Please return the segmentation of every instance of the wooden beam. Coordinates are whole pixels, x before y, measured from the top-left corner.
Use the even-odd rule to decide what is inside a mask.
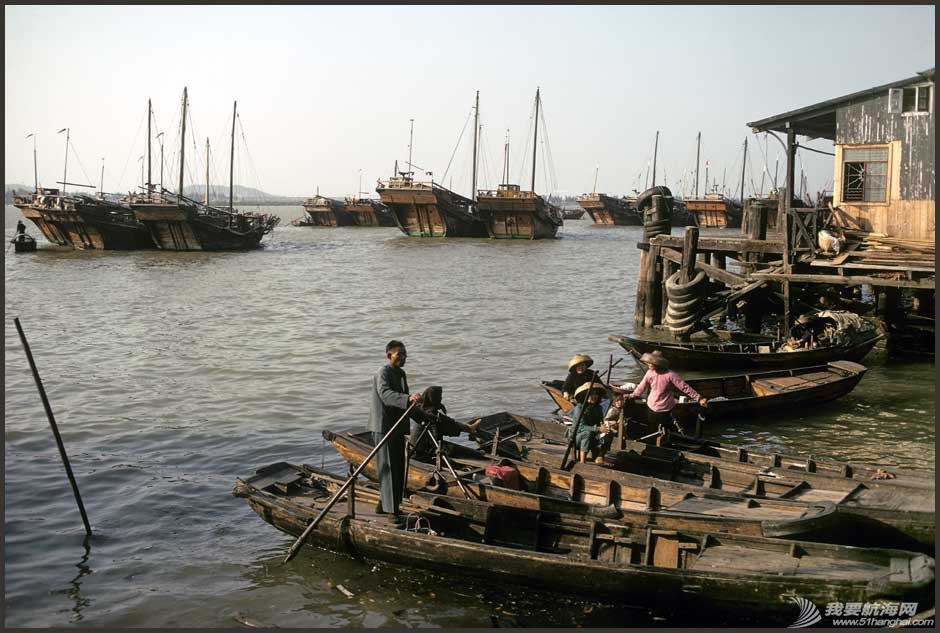
[[[709,277],[720,281],[733,288],[737,288],[745,286],[748,282],[745,278],[736,274],[704,262],[697,262],[695,267],[700,270],[704,271]],[[682,258],[682,254],[675,250],[667,248],[662,248],[661,255],[663,258],[675,263],[681,264]]]
[[[771,253],[783,253],[784,249],[782,244],[778,241],[751,240],[740,238],[706,237],[699,237],[697,248],[698,252],[711,251],[734,253],[750,252]],[[659,235],[652,239],[651,243],[657,243],[662,246],[678,249],[683,248],[684,236]]]
[[[935,278],[929,278],[918,280],[896,280],[865,276],[816,275],[810,274],[787,274],[772,272],[755,272],[750,275],[751,278],[768,281],[787,281],[793,283],[820,283],[838,285],[855,285],[868,284],[873,286],[892,287],[905,287],[927,289],[935,289]]]
[[[907,272],[922,272],[935,273],[936,267],[924,267],[912,266],[905,264],[893,265],[868,264],[861,262],[854,262],[837,264],[834,260],[831,262],[819,262],[820,261],[813,261],[810,265],[816,267],[846,268],[853,269],[865,269],[887,271],[895,271],[900,273]]]

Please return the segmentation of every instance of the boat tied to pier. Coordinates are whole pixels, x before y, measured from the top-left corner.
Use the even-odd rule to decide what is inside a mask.
[[[312,226],[327,227],[352,226],[356,224],[354,217],[348,212],[346,202],[339,199],[321,196],[318,190],[316,196],[303,200],[303,206],[305,217],[295,222],[294,226]]]

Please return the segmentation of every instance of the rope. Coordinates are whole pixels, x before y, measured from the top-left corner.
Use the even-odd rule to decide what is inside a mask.
[[[248,157],[248,163],[254,179],[252,182],[255,182],[258,190],[261,195],[261,201],[267,203],[267,199],[265,195],[257,169],[252,156],[249,150],[240,115],[237,116],[238,126],[240,131],[244,145],[246,154]],[[260,209],[260,205],[256,205],[256,208]],[[358,198],[358,193],[356,195]]]
[[[81,161],[77,151],[74,147],[74,142],[70,140],[68,145],[71,147],[73,155],[78,162],[83,173],[85,177],[89,184],[93,183],[91,179],[88,175]],[[63,191],[65,190],[65,186],[63,184]]]
[[[471,114],[473,113],[473,108],[471,108],[460,134],[444,173],[443,177],[441,178],[441,182],[445,181],[454,158],[458,149],[464,133],[469,122]],[[407,168],[411,171],[411,165]]]
[[[523,175],[525,172],[525,168],[527,164],[528,154],[528,144],[529,140],[532,136],[533,124],[535,117],[534,111],[535,107],[535,103],[533,100],[533,105],[529,117],[529,124],[525,138],[525,143],[522,155],[522,159],[519,163],[519,169],[518,176],[515,182],[521,185],[523,181]]]
[[[123,170],[122,169],[121,175],[118,181],[118,190],[123,187],[123,179],[126,172],[127,167],[129,160],[130,155],[132,155],[134,147],[136,143],[141,130],[142,125],[144,116],[142,116],[138,126],[137,132],[136,132],[128,153]]]

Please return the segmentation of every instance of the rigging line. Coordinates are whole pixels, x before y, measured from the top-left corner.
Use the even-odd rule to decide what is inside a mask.
[[[148,115],[143,115],[140,120],[137,131],[135,135],[131,145],[120,177],[118,181],[118,192],[122,186],[123,188],[123,179],[126,171],[130,156],[133,152],[134,147],[137,141],[137,137],[140,135],[141,127],[142,129],[143,120]]]
[[[267,197],[263,188],[259,172],[249,149],[240,114],[238,114],[237,119],[238,127],[241,133],[242,140],[244,145],[245,152],[248,158],[248,165],[257,188],[260,194],[260,198],[259,202],[267,202]]]
[[[74,146],[74,143],[71,139],[69,142],[73,155],[78,162],[80,166],[81,170],[87,181],[90,185],[94,181],[90,178],[81,161],[77,150]],[[64,185],[63,190],[64,192]]]
[[[490,189],[486,186],[490,181],[488,168],[487,151],[487,147],[485,139],[485,135],[481,132],[480,137],[480,163],[482,167],[483,177],[483,187],[479,186],[482,183],[478,182],[478,190],[479,189]]]
[[[557,191],[558,189],[558,179],[550,143],[550,138],[548,132],[548,128],[544,113],[544,102],[540,111],[540,116],[543,126],[544,132],[543,136],[545,145],[546,153],[548,157],[548,164],[550,169],[552,188],[552,192]]]
[[[440,182],[444,182],[448,174],[454,158],[456,154],[467,126],[473,113],[473,108],[471,108],[468,114],[453,151],[442,178]],[[408,169],[411,170],[412,168],[409,164]]]
[[[523,180],[523,176],[526,172],[525,170],[528,158],[528,144],[533,134],[533,123],[535,119],[535,100],[530,111],[528,128],[525,137],[525,143],[522,152],[522,159],[516,162],[519,164],[518,172],[518,176],[515,182],[522,186]]]

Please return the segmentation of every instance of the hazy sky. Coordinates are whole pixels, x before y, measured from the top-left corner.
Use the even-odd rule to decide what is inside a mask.
[[[935,10],[934,6],[570,7],[445,7],[5,6],[5,181],[33,184],[32,132],[37,132],[39,182],[49,187],[62,178],[66,136],[56,131],[70,127],[69,182],[99,184],[103,157],[105,191],[126,191],[140,181],[140,156],[146,152],[146,99],[152,99],[158,131],[165,131],[166,186],[175,190],[178,174],[180,102],[183,86],[188,86],[193,129],[187,130],[186,184],[205,182],[205,137],[210,138],[212,182],[227,184],[232,103],[238,100],[236,183],[283,195],[350,194],[357,188],[360,168],[365,192],[407,159],[409,119],[414,118],[413,162],[465,196],[469,193],[472,126],[466,124],[478,89],[483,130],[481,188],[494,186],[503,168],[503,145],[507,127],[511,130],[510,180],[528,188],[531,168],[531,116],[536,86],[541,88],[554,183],[539,158],[538,192],[590,192],[598,164],[597,190],[618,193],[644,188],[656,130],[660,131],[657,180],[680,192],[679,180],[694,170],[696,132],[702,131],[701,189],[708,159],[712,178],[732,189],[740,180],[742,142],[749,137],[747,191],[760,186],[766,136],[754,137],[745,123],[909,76],[935,65]],[[832,157],[804,152],[801,156],[811,191],[831,187]],[[770,172],[783,151],[772,138],[766,154]],[[153,181],[159,181],[159,146],[154,142]],[[444,173],[465,124],[464,136],[445,179]],[[831,151],[831,144],[818,139],[809,145]]]

